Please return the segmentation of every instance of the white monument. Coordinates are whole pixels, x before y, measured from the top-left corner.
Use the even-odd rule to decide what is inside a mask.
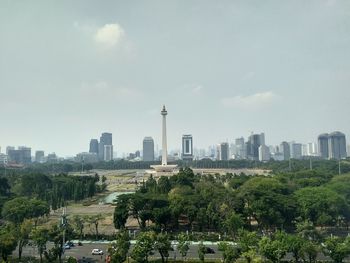
[[[167,142],[166,123],[166,119],[167,111],[165,107],[165,105],[163,105],[163,108],[161,112],[162,118],[162,161],[161,165],[152,165],[151,167],[157,171],[155,172],[171,172],[178,166],[176,165],[168,165],[167,162]]]

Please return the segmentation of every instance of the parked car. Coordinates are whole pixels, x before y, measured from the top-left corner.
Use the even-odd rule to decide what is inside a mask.
[[[66,243],[66,245],[65,243],[63,247],[66,251],[66,249],[70,249],[72,247],[70,245]]]
[[[206,254],[215,254],[215,253],[214,249],[210,248],[211,247],[206,247],[205,250],[206,250]]]
[[[92,249],[92,250],[91,254],[94,255],[103,255],[103,251],[100,249]]]
[[[67,241],[66,244],[67,245],[71,246],[69,247],[74,247],[75,246],[73,242],[71,241]]]

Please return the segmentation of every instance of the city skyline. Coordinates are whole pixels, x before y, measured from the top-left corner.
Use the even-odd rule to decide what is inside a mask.
[[[53,2],[23,2],[1,1],[0,6],[0,33],[2,37],[0,44],[0,90],[2,109],[0,140],[2,148],[12,145],[26,145],[36,150],[43,150],[47,153],[54,152],[61,156],[71,156],[83,150],[88,151],[86,144],[94,134],[113,133],[115,150],[119,153],[133,152],[142,148],[142,137],[153,136],[155,146],[161,147],[161,128],[158,121],[159,105],[166,104],[171,111],[168,123],[168,149],[177,149],[183,134],[192,134],[197,148],[202,148],[256,132],[264,131],[270,144],[277,145],[282,141],[317,142],[317,136],[323,132],[339,130],[350,137],[350,123],[346,121],[350,108],[346,106],[350,97],[350,41],[347,28],[350,2],[333,0],[307,1],[275,1],[267,2],[223,1],[217,4],[210,1],[193,2],[157,1],[106,1],[104,5],[78,0],[73,3],[67,1]]]
[[[283,141],[279,144],[265,143],[265,133],[253,134],[247,135],[247,142],[243,136],[230,141],[223,141],[218,144],[208,144],[204,148],[193,146],[193,135],[182,134],[182,140],[178,146],[167,151],[169,157],[173,158],[186,160],[206,158],[213,158],[217,160],[242,159],[265,161],[271,158],[278,161],[283,160],[288,160],[289,158],[298,159],[309,156],[313,156],[322,159],[332,159],[345,158],[350,155],[350,145],[346,141],[346,135],[338,131],[334,131],[329,134],[324,132],[317,137],[317,142],[309,142]],[[61,160],[65,159],[79,161],[89,158],[88,162],[107,161],[121,159],[131,160],[135,158],[139,161],[159,161],[163,151],[155,146],[153,138],[149,136],[144,137],[141,147],[131,152],[124,152],[117,156],[113,149],[112,140],[113,134],[105,132],[101,134],[100,142],[96,139],[91,139],[88,145],[89,151],[80,151],[70,156],[57,156],[55,152],[48,152],[46,157],[44,151],[25,146],[7,146],[5,152],[0,149],[1,164],[4,157],[11,159],[9,150],[18,155],[19,151],[29,149],[32,154],[26,156],[31,156],[33,162],[38,162],[39,158],[42,162],[51,155],[53,155]],[[147,155],[153,157],[145,157],[144,153],[146,148]],[[105,158],[106,150],[106,146],[109,158]],[[324,145],[324,138],[326,141],[326,149]],[[99,150],[103,148],[102,156]],[[16,160],[24,157],[14,157]],[[225,150],[221,149],[224,145]],[[38,158],[37,154],[41,155]]]

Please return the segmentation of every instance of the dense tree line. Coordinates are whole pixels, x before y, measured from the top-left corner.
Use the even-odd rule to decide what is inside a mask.
[[[281,173],[269,176],[253,176],[228,174],[224,176],[195,175],[191,169],[186,168],[171,177],[161,177],[156,181],[152,176],[141,186],[135,194],[122,195],[117,201],[114,217],[115,228],[123,229],[129,215],[137,220],[141,229],[146,229],[148,225],[157,230],[213,231],[218,233],[235,235],[240,228],[251,229],[257,229],[261,231],[271,231],[277,229],[295,230],[297,223],[307,221],[321,227],[348,227],[350,220],[350,174],[336,175],[326,172],[312,171],[306,170],[290,173]]]
[[[99,222],[103,217],[102,215],[90,216],[83,219],[74,217],[71,223],[63,222],[59,225],[55,224],[48,227],[38,226],[39,219],[48,215],[51,209],[56,209],[70,200],[74,201],[93,196],[96,192],[101,190],[101,186],[96,184],[99,180],[98,176],[89,177],[71,176],[66,175],[48,176],[41,174],[24,174],[10,180],[6,178],[1,178],[0,195],[4,201],[1,212],[0,231],[0,257],[6,262],[14,249],[18,248],[19,261],[21,258],[23,247],[27,245],[30,239],[37,246],[41,261],[45,258],[49,262],[53,262],[57,259],[60,263],[63,250],[63,229],[67,240],[74,236],[81,236],[83,226],[82,221],[95,225],[96,235],[98,239],[98,228]],[[47,251],[46,247],[46,243],[51,240],[55,245]]]
[[[298,160],[293,159],[286,161],[277,161],[271,160],[267,162],[263,162],[248,160],[228,160],[226,161],[214,160],[207,158],[199,160],[188,161],[178,160],[173,163],[183,168],[187,167],[203,169],[242,169],[246,168],[255,169],[267,169],[276,172],[295,172],[304,170],[310,168],[310,162],[314,170],[333,173],[338,173],[339,168],[338,166],[339,162],[335,160],[322,160],[315,157],[305,158],[306,159]],[[69,161],[62,161],[55,163],[42,163],[44,164],[35,163],[19,169],[8,167],[6,170],[4,166],[0,166],[0,175],[11,174],[9,175],[38,173],[47,174],[56,174],[74,172],[79,172],[83,169],[84,171],[88,172],[94,169],[104,169],[108,170],[125,169],[150,169],[152,164],[153,165],[159,164],[159,161],[148,162],[140,161],[134,161],[124,159],[105,162],[89,163],[83,165],[80,163]],[[344,173],[350,172],[350,164],[349,160],[341,160],[341,172]]]
[[[104,188],[103,185],[97,184],[99,177],[98,175],[92,176],[69,176],[65,174],[54,175],[54,176],[37,173],[30,174],[24,173],[25,174],[5,177],[0,177],[2,183],[0,189],[0,209],[5,202],[15,197],[23,197],[36,199],[46,201],[51,208],[55,210],[65,205],[66,202],[71,200],[76,201],[82,200],[86,198],[94,196],[97,192],[101,192]]]

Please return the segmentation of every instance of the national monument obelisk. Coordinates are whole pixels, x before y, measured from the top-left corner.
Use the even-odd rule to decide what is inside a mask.
[[[164,104],[161,112],[162,118],[162,166],[166,166],[167,164],[167,139],[166,124],[166,120],[167,112],[165,106]]]
[[[162,160],[161,165],[152,165],[151,168],[152,168],[157,172],[171,172],[178,166],[176,165],[168,165],[167,162],[167,136],[166,121],[167,111],[165,105],[163,105],[163,107],[161,111],[162,119]]]

